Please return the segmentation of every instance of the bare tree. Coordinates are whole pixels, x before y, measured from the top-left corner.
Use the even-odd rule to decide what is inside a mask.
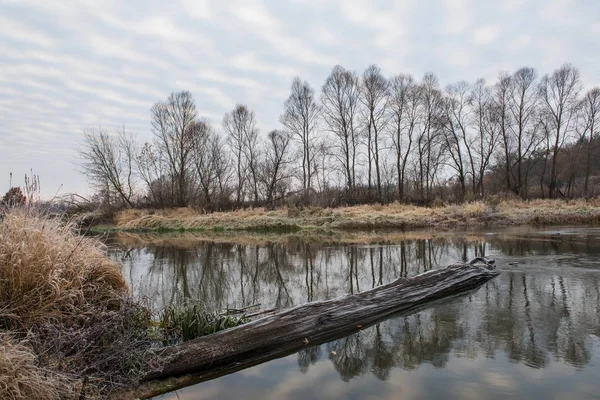
[[[390,99],[388,105],[388,109],[391,115],[389,117],[389,130],[395,155],[396,170],[398,181],[398,196],[400,200],[404,200],[404,188],[406,180],[406,169],[409,156],[412,149],[414,135],[420,116],[420,98],[421,92],[417,87],[413,79],[410,75],[403,75],[401,74],[392,78],[390,82]]]
[[[108,205],[110,205],[113,193],[128,207],[134,208],[133,199],[135,192],[134,166],[135,160],[135,139],[123,129],[116,135],[111,135],[101,128],[84,130],[84,143],[80,153],[82,160],[81,167],[91,185],[101,193],[105,193]]]
[[[227,152],[225,144],[221,136],[214,132],[209,139],[210,145],[209,151],[211,152],[212,162],[212,172],[214,175],[214,179],[216,188],[213,197],[216,195],[219,202],[219,206],[221,207],[228,204],[231,196],[232,189],[230,184],[232,175],[231,160]]]
[[[293,81],[289,98],[284,102],[284,111],[280,118],[281,123],[291,132],[298,141],[301,147],[302,157],[301,168],[302,166],[302,188],[305,202],[309,201],[309,194],[312,187],[312,178],[316,171],[314,163],[315,158],[316,134],[318,125],[319,107],[314,97],[314,91],[308,82],[301,80],[298,76]]]
[[[499,158],[504,165],[504,169],[506,188],[507,193],[512,190],[511,182],[513,150],[513,140],[511,132],[512,115],[510,111],[510,103],[512,87],[512,77],[504,72],[499,75],[498,81],[494,86],[492,94],[493,110],[495,114],[493,120],[497,124],[497,128],[499,132],[502,147]]]
[[[291,137],[289,133],[277,130],[273,130],[268,135],[268,143],[264,160],[262,163],[262,171],[261,175],[265,189],[265,198],[268,206],[274,207],[278,192],[281,199],[289,187],[289,175],[288,167],[291,162],[289,149]]]
[[[253,195],[253,199],[256,204],[259,200],[258,175],[259,150],[258,130],[254,112],[243,105],[237,105],[233,111],[225,115],[223,122],[223,127],[228,135],[228,140],[234,154],[236,164],[237,178],[236,201],[239,205],[244,201],[245,193],[245,185],[248,171]]]
[[[586,144],[586,159],[585,176],[583,192],[583,196],[589,196],[589,180],[591,169],[591,165],[593,146],[592,144],[594,140],[598,135],[600,127],[600,88],[596,87],[587,92],[583,99],[581,101],[579,106],[580,114],[580,124],[578,125],[578,129],[581,142]]]
[[[474,139],[469,147],[474,156],[470,160],[475,160],[476,166],[473,170],[474,178],[473,193],[477,190],[482,197],[485,195],[484,184],[484,177],[490,165],[494,151],[499,139],[499,133],[501,125],[499,110],[492,99],[491,89],[485,85],[485,79],[478,79],[471,89],[469,97],[469,103],[471,110],[471,119],[470,124],[475,130]]]
[[[330,146],[326,140],[322,140],[317,143],[316,150],[315,163],[316,175],[315,173],[317,187],[318,191],[322,193],[326,192],[330,185],[330,169],[329,167],[332,156]]]
[[[435,177],[440,165],[443,160],[440,145],[441,134],[440,123],[442,120],[442,96],[439,89],[439,81],[435,75],[429,73],[424,76],[422,83],[419,86],[422,110],[420,128],[417,138],[418,162],[416,183],[418,185],[421,201],[429,201],[431,196],[431,190]]]
[[[200,120],[193,123],[190,127],[194,132],[194,142],[192,162],[195,168],[195,174],[194,178],[198,181],[198,187],[202,200],[202,206],[206,209],[210,211],[214,210],[218,204],[215,204],[224,197],[227,192],[226,182],[228,170],[228,159],[225,153],[224,146],[219,136],[212,127],[206,120]]]
[[[356,74],[337,65],[327,79],[322,89],[321,99],[323,116],[330,131],[336,135],[339,141],[339,147],[340,153],[337,158],[344,172],[348,190],[354,189],[356,182],[356,163],[359,133],[357,120],[359,100],[358,79]]]
[[[190,183],[188,177],[191,168],[190,157],[193,149],[194,137],[194,131],[189,129],[196,119],[197,113],[194,99],[189,91],[172,93],[166,101],[156,103],[151,110],[153,131],[156,137],[157,148],[164,156],[169,169],[170,177],[172,184],[172,195],[176,205],[183,207],[188,204],[188,187]]]
[[[511,79],[512,85],[509,106],[511,117],[514,121],[510,126],[516,149],[515,157],[516,157],[515,163],[517,168],[515,191],[522,197],[527,198],[528,179],[529,171],[532,163],[528,163],[527,170],[524,170],[524,164],[526,160],[534,151],[540,142],[538,118],[537,119],[539,99],[535,84],[537,77],[536,69],[524,67],[515,72]]]
[[[575,125],[575,119],[579,103],[578,96],[581,89],[579,70],[569,64],[565,64],[560,68],[549,75],[544,76],[540,82],[539,91],[542,104],[542,111],[544,118],[548,123],[551,136],[551,147],[552,157],[551,172],[549,188],[549,196],[552,198],[557,197],[559,189],[557,186],[557,177],[558,173],[557,166],[559,152],[573,130]]]
[[[381,183],[382,179],[382,164],[380,151],[383,144],[381,135],[388,121],[386,110],[388,103],[388,81],[381,72],[380,68],[376,65],[371,65],[364,71],[360,85],[360,99],[364,107],[365,121],[367,135],[368,177],[368,188],[371,189],[372,171],[372,166],[374,163],[378,200],[382,202],[382,187]]]
[[[460,83],[448,85],[446,89],[446,95],[443,99],[442,103],[443,113],[443,121],[440,125],[443,127],[444,133],[443,137],[448,151],[450,161],[450,167],[455,170],[460,185],[462,198],[464,198],[466,191],[467,168],[470,168],[472,179],[473,192],[475,192],[476,181],[475,164],[469,136],[467,131],[470,117],[469,100],[470,85],[466,82],[462,80]]]
[[[139,175],[146,185],[148,191],[147,194],[150,197],[152,206],[165,207],[165,200],[164,196],[165,192],[164,171],[164,161],[156,151],[154,147],[151,143],[145,142],[141,149],[136,157],[136,168]]]
[[[192,133],[193,140],[192,147],[191,160],[194,172],[193,179],[198,181],[198,188],[201,195],[203,206],[210,210],[212,209],[212,198],[214,188],[213,184],[214,174],[213,176],[212,165],[211,138],[213,134],[210,124],[205,120],[195,120],[188,128]]]

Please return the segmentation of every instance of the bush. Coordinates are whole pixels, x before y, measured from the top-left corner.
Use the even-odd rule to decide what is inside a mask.
[[[6,207],[19,207],[25,205],[26,201],[26,198],[22,191],[21,187],[13,187],[8,190],[2,198],[0,204]]]

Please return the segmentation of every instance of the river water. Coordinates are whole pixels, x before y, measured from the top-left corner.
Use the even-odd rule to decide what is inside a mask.
[[[524,228],[470,232],[417,232],[404,234],[356,235],[347,238],[326,236],[220,237],[213,240],[192,235],[147,237],[121,235],[108,239],[112,255],[123,262],[124,272],[135,292],[157,308],[191,299],[200,300],[213,309],[238,308],[260,304],[259,309],[286,308],[307,302],[363,291],[403,276],[410,276],[478,255],[494,258],[501,275],[469,295],[440,302],[411,315],[393,317],[350,336],[226,376],[163,395],[160,399],[218,399],[222,398],[265,399],[491,399],[516,398],[549,399],[600,399],[600,228]]]

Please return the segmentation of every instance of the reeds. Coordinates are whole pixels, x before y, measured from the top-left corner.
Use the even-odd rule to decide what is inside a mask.
[[[191,303],[180,306],[174,307],[168,307],[160,313],[158,323],[159,327],[162,331],[165,344],[174,344],[193,339],[198,337],[215,333],[230,328],[238,326],[249,321],[243,316],[234,316],[228,311],[224,313],[210,312],[205,309],[201,304]]]

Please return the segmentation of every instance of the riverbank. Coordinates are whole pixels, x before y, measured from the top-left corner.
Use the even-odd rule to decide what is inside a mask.
[[[79,236],[72,225],[63,225],[56,219],[51,219],[25,209],[3,210],[0,230],[0,398],[15,399],[49,399],[102,397],[108,382],[117,386],[134,378],[137,365],[141,365],[149,347],[144,340],[148,322],[142,307],[130,300],[126,283],[119,266],[107,257],[103,244],[96,240]]]
[[[530,201],[512,200],[489,202],[480,201],[458,205],[448,205],[437,207],[423,207],[399,204],[381,205],[367,205],[339,208],[308,208],[304,209],[286,208],[271,210],[260,208],[204,214],[189,208],[157,210],[124,210],[115,215],[111,224],[92,226],[93,231],[159,232],[196,231],[222,232],[227,231],[266,232],[313,232],[375,230],[407,230],[429,228],[442,228],[529,225],[557,225],[596,224],[600,223],[600,199],[589,200],[534,200]]]
[[[122,266],[108,257],[105,245],[97,239],[81,236],[73,224],[62,224],[60,220],[25,208],[21,209],[1,210],[0,229],[0,399],[102,399],[119,390],[136,385],[138,380],[149,371],[159,368],[164,359],[158,356],[158,351],[171,345],[245,323],[247,319],[224,313],[207,311],[199,302],[168,307],[161,310],[150,309],[143,300],[133,297],[122,273]]]

